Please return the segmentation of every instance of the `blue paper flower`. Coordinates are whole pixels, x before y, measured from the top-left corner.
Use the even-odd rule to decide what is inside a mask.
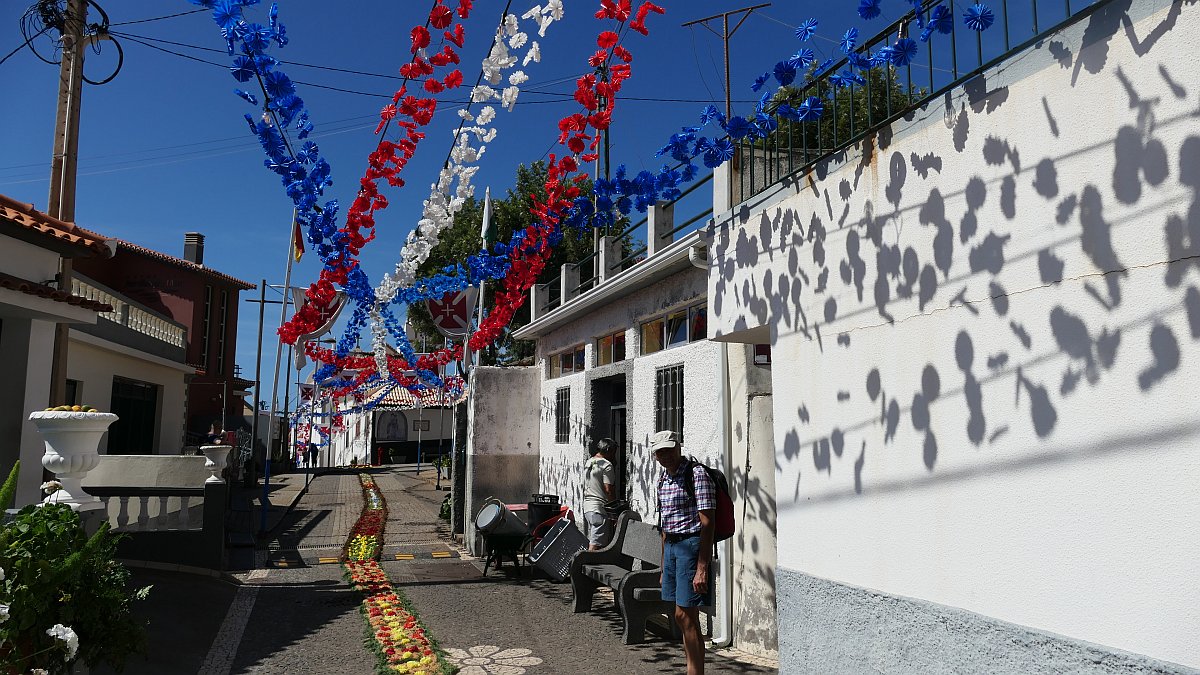
[[[795,36],[802,41],[807,41],[812,38],[815,33],[819,22],[814,18],[808,18],[795,28]]]
[[[881,48],[873,55],[872,60],[874,65],[887,65],[893,62],[894,50],[891,46],[885,46]]]
[[[860,0],[858,11],[859,15],[864,19],[869,20],[881,15],[880,0]]]
[[[794,81],[796,74],[796,68],[786,61],[782,61],[777,63],[774,69],[774,76],[781,86],[786,86],[790,84]]]
[[[233,76],[240,82],[246,82],[255,76],[256,71],[254,59],[244,56],[239,56],[234,59],[233,65],[230,69]]]
[[[910,0],[910,4],[912,5],[918,27],[924,29],[926,25],[923,8],[924,0]]]
[[[918,53],[918,46],[916,42],[909,38],[900,38],[892,47],[892,63],[898,66],[905,66],[915,59]]]
[[[794,121],[799,119],[799,116],[794,108],[787,104],[780,104],[776,110],[776,114],[781,117]]]
[[[857,41],[859,36],[859,32],[857,28],[849,28],[844,34],[840,42],[840,47],[843,52],[849,54],[857,45]]]
[[[213,14],[213,20],[223,29],[231,29],[242,20],[242,12],[241,3],[236,0],[218,0],[212,4]]]
[[[816,73],[822,73],[831,66],[835,61],[831,58],[827,58],[819,64],[815,70]]]
[[[866,70],[874,67],[875,63],[869,58],[858,52],[854,52],[848,55],[848,60],[851,66],[864,70]]]
[[[995,19],[994,14],[991,9],[982,3],[978,3],[965,10],[963,17],[964,24],[970,29],[979,32],[985,30],[991,26]]]
[[[704,163],[707,168],[714,169],[720,166],[724,163],[732,159],[735,151],[732,141],[728,139],[721,139],[711,145],[704,155]]]
[[[770,77],[772,73],[766,72],[755,78],[755,82],[751,85],[751,89],[756,92],[760,91]]]
[[[734,140],[740,140],[746,137],[750,132],[750,124],[745,118],[738,116],[734,116],[728,120],[728,124],[726,126],[726,130]]]
[[[810,96],[796,109],[800,120],[804,121],[815,120],[819,118],[823,113],[824,107],[822,100],[815,96]]]
[[[256,23],[239,25],[241,35],[246,48],[253,53],[264,51],[269,47],[269,42],[272,36],[270,29]]]
[[[718,110],[715,105],[709,105],[702,111],[700,120],[701,126],[705,126],[715,119],[723,118],[723,116]]]
[[[815,54],[812,49],[805,48],[798,51],[787,61],[794,69],[799,70],[809,67],[815,60]]]
[[[953,15],[951,10],[944,5],[938,5],[934,9],[930,18],[927,30],[933,29],[942,34],[950,34],[953,30]]]
[[[254,95],[244,91],[240,89],[234,89],[234,93],[252,105],[258,106],[258,100]]]
[[[267,94],[273,98],[281,98],[295,93],[295,86],[287,75],[279,71],[274,71],[267,74],[263,79],[264,88],[266,89]]]

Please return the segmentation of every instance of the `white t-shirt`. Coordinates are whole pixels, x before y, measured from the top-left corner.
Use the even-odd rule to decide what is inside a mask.
[[[595,512],[603,513],[603,507],[609,500],[603,489],[603,485],[615,485],[615,468],[613,464],[603,457],[593,456],[587,462],[585,466],[585,480],[584,513]]]

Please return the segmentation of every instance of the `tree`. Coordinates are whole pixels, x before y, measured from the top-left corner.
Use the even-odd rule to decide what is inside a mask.
[[[529,166],[522,164],[517,168],[515,183],[503,199],[493,198],[492,211],[493,242],[508,242],[517,231],[533,224],[533,195],[545,200],[547,172],[544,162],[538,161]],[[454,264],[463,262],[480,251],[483,204],[481,197],[469,199],[455,217],[454,224],[440,235],[439,242],[432,250],[428,259],[419,269],[419,276],[431,276]],[[534,343],[513,339],[512,332],[530,322],[528,301],[517,313],[496,344],[482,353],[482,362],[489,365],[505,365],[519,362],[532,356],[534,352]],[[537,280],[540,285],[558,277],[561,264],[577,262],[590,255],[593,249],[591,236],[567,231],[560,245],[556,247],[545,269]],[[418,334],[435,346],[445,339],[435,330],[425,303],[409,306],[408,314]],[[492,293],[485,293],[485,306],[489,311],[492,306]],[[589,180],[581,186],[585,194],[592,190]]]

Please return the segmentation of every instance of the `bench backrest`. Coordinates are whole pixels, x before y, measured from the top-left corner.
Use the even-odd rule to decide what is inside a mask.
[[[630,520],[627,522],[621,549],[622,554],[651,564],[656,567],[661,566],[662,562],[662,541],[660,532],[655,527],[640,521]]]

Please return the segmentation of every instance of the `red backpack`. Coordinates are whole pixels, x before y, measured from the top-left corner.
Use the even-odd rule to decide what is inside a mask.
[[[714,521],[714,544],[732,537],[736,531],[736,523],[734,505],[729,490],[728,482],[723,472],[718,469],[710,467],[689,456],[686,460],[688,468],[686,472],[687,479],[684,484],[685,489],[691,501],[695,503],[694,467],[699,466],[705,470],[715,487],[715,500],[716,504]],[[660,479],[660,486],[665,477],[665,473]],[[659,509],[661,513],[661,503]]]

